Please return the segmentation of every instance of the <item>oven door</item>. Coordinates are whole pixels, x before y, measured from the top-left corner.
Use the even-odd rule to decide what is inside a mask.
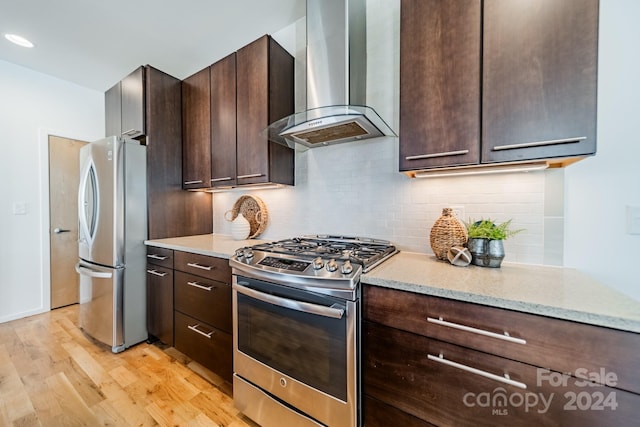
[[[233,276],[234,331],[234,371],[236,376],[241,378],[321,423],[333,426],[355,426],[357,421],[357,348],[357,303],[241,276]],[[234,389],[234,400],[240,401],[239,410],[247,405]],[[270,420],[254,420],[264,426],[270,425]],[[273,425],[281,425],[277,419]]]

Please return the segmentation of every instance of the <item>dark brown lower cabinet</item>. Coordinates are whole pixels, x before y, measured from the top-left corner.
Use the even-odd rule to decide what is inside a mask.
[[[153,337],[157,338],[164,343],[169,345],[173,345],[173,270],[155,265],[151,264],[147,264],[147,324],[148,334]]]
[[[365,427],[386,427],[391,426],[414,427],[434,427],[434,425],[409,414],[379,400],[365,395],[364,402],[364,413]]]
[[[212,326],[177,311],[175,313],[175,348],[179,350],[194,360],[226,380],[232,382],[232,336]]]
[[[363,289],[363,375],[365,426],[390,425],[388,420],[403,420],[393,425],[482,426],[620,426],[635,425],[640,404],[640,382],[637,356],[640,352],[640,334],[471,303],[381,287],[365,285]]]
[[[386,403],[393,408],[376,406],[366,411],[365,426],[388,425],[379,421],[397,417],[397,411],[403,412],[402,419],[410,420],[408,425],[423,425],[412,417],[440,426],[592,426],[616,425],[621,426],[633,425],[637,420],[637,407],[640,403],[640,395],[597,384],[534,366],[370,322],[365,322],[364,369],[366,404],[372,400]]]
[[[218,375],[226,381],[232,382],[232,324],[231,271],[227,260],[219,258],[179,251],[175,251],[174,275],[175,321],[175,348]]]
[[[150,340],[158,339],[168,345],[173,345],[174,331],[173,313],[174,299],[174,294],[173,285],[174,281],[173,260],[173,250],[164,248],[147,247],[147,273],[146,278],[147,300],[147,328]]]

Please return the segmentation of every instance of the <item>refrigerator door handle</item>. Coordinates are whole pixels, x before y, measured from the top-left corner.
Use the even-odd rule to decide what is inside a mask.
[[[79,265],[81,264],[76,264],[75,269],[78,274],[96,278],[103,278],[108,279],[113,277],[113,274],[110,272],[102,272],[91,269],[84,266]]]

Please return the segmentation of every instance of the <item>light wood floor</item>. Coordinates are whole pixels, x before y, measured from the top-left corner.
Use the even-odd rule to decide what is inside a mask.
[[[117,355],[111,353],[108,347],[98,344],[84,335],[77,327],[78,306],[74,305],[27,318],[0,324],[0,426],[214,426],[237,427],[257,426],[234,408],[228,384],[171,348],[163,349],[158,346],[141,343]]]

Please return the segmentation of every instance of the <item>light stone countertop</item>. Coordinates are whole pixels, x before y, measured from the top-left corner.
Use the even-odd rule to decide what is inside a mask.
[[[223,235],[206,234],[204,235],[198,235],[170,238],[149,240],[145,241],[145,245],[182,251],[228,259],[233,255],[238,248],[260,244],[268,241],[255,239],[241,240],[234,240],[231,236]]]
[[[486,268],[474,266],[457,267],[443,261],[439,261],[432,255],[404,252],[400,252],[361,277],[363,283],[507,309],[640,333],[640,302],[610,288],[574,269],[511,263],[503,263],[500,268]],[[207,234],[145,241],[146,245],[189,252],[228,259],[234,254],[236,249],[267,242],[263,240],[252,239],[237,241],[228,236]]]
[[[503,262],[501,268],[489,268],[473,266],[457,267],[443,261],[439,261],[432,255],[405,252],[401,252],[361,277],[363,283],[502,308],[634,332],[640,332],[640,302],[600,283],[585,274],[570,268],[529,265]]]

